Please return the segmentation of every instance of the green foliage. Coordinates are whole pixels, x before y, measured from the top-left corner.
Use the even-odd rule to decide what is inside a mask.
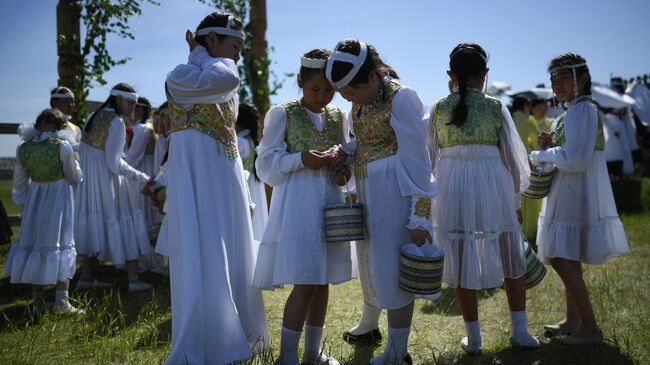
[[[73,59],[72,65],[66,66],[76,68],[74,86],[73,90],[77,91],[77,117],[80,123],[84,120],[87,114],[85,107],[85,101],[94,82],[100,85],[107,85],[103,75],[115,66],[122,65],[129,61],[129,57],[118,59],[113,58],[107,48],[107,37],[112,34],[125,39],[135,39],[128,24],[129,19],[133,16],[138,16],[142,14],[141,6],[143,2],[159,5],[155,0],[76,0],[75,5],[78,9],[85,31],[80,52]],[[59,44],[76,52],[75,45],[79,40],[75,38],[69,39],[61,35],[58,40]]]

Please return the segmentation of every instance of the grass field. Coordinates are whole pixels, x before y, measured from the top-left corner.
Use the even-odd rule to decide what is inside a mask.
[[[564,316],[563,287],[557,275],[548,267],[548,274],[540,285],[528,291],[527,305],[530,331],[544,340],[543,348],[533,351],[516,351],[509,346],[510,326],[504,290],[485,291],[480,294],[479,311],[484,342],[483,356],[466,356],[460,348],[459,341],[464,334],[463,321],[451,290],[444,290],[441,299],[433,303],[417,301],[409,350],[417,364],[650,364],[650,212],[622,216],[633,253],[613,260],[604,265],[587,267],[585,274],[595,311],[606,340],[604,344],[577,348],[566,348],[543,338],[542,324],[556,322]],[[85,317],[71,318],[47,314],[37,319],[29,315],[30,289],[28,285],[10,285],[7,277],[0,278],[0,364],[160,364],[166,357],[170,348],[171,325],[169,283],[167,278],[154,274],[145,274],[143,279],[155,283],[155,290],[148,293],[127,294],[125,274],[108,266],[101,266],[102,278],[113,277],[116,283],[112,290],[87,293],[72,292],[72,297],[88,312]],[[347,364],[364,364],[383,348],[357,348],[347,345],[340,335],[359,319],[362,300],[361,289],[358,280],[332,287],[325,333],[325,351]],[[267,319],[272,337],[272,350],[253,359],[252,364],[271,364],[278,351],[282,311],[289,288],[265,294]],[[0,180],[0,197],[11,215],[19,211],[10,203],[10,182]],[[9,245],[0,246],[0,266],[3,270]],[[387,318],[382,314],[381,327],[385,332]],[[52,300],[53,288],[46,293]]]

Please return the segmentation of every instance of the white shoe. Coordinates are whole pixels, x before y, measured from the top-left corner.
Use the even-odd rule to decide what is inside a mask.
[[[340,365],[340,362],[334,358],[327,355],[321,352],[319,356],[320,356],[320,358],[315,360],[316,361],[308,361],[303,358],[301,362],[301,365]]]
[[[138,281],[130,281],[128,284],[128,291],[131,292],[145,291],[153,288],[153,285],[148,283],[137,280]]]
[[[475,343],[470,344],[467,335],[465,338],[464,336],[460,342],[461,346],[463,350],[469,354],[481,354],[482,352],[482,344],[473,344]]]
[[[111,283],[102,282],[97,280],[91,281],[83,280],[79,280],[76,285],[75,290],[79,290],[100,289],[106,289],[112,287]]]
[[[85,310],[74,307],[73,305],[68,302],[68,300],[64,300],[54,305],[52,310],[55,314],[64,315],[80,315],[85,314]]]
[[[535,349],[540,348],[541,344],[539,340],[526,332],[526,336],[514,337],[515,336],[510,337],[510,342],[513,347],[520,349]]]

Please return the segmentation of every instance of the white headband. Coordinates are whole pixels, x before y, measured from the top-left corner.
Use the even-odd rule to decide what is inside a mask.
[[[360,52],[358,56],[345,52],[338,51],[339,46],[348,41],[356,41],[353,39],[346,39],[339,42],[335,48],[331,56],[328,58],[326,68],[326,76],[330,83],[337,89],[345,87],[355,76],[364,63],[366,59],[368,51],[365,43],[358,41],[360,48]],[[333,81],[331,76],[333,63],[338,61],[353,64],[353,68],[340,80],[336,82]]]
[[[239,39],[244,40],[245,38],[244,32],[239,30],[231,29],[232,24],[234,24],[234,18],[230,15],[228,19],[226,27],[208,27],[197,30],[194,36],[203,36],[209,34],[210,32],[214,32],[221,35],[231,36]]]
[[[136,106],[139,106],[145,108],[150,108],[150,106],[142,103],[136,103]]]
[[[121,96],[125,99],[132,101],[137,102],[138,96],[136,93],[132,92],[124,91],[116,89],[111,89],[110,94],[112,96]]]
[[[307,58],[303,56],[301,56],[301,66],[303,67],[316,69],[320,69],[325,68],[325,67],[327,63],[327,59],[317,59]]]
[[[573,86],[574,98],[578,98],[579,93],[577,79],[576,69],[580,67],[587,67],[587,63],[579,63],[581,64],[567,65],[560,65],[555,67],[550,70],[549,71],[551,77],[558,73],[561,70],[566,69],[570,69],[572,73],[573,79]]]
[[[67,88],[63,87],[56,88],[56,92],[51,94],[51,98],[62,99],[73,99],[74,101],[74,96],[72,92],[72,91]]]

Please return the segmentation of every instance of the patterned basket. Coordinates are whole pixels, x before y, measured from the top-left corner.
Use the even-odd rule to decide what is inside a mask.
[[[354,203],[343,203],[326,205],[324,209],[325,225],[325,234],[327,242],[357,241],[364,239],[364,225],[363,204],[356,202]]]
[[[530,180],[530,184],[526,191],[523,192],[522,195],[528,198],[535,199],[540,199],[544,198],[549,194],[551,186],[556,169],[554,168],[553,170],[546,172],[543,169],[536,171],[531,172]]]
[[[537,257],[536,254],[531,247],[528,242],[524,242],[525,247],[526,267],[526,288],[529,289],[539,284],[546,275],[546,268]]]
[[[399,287],[406,292],[420,296],[429,296],[440,293],[444,259],[444,255],[426,257],[414,255],[406,251],[404,245],[400,250],[400,266]]]

